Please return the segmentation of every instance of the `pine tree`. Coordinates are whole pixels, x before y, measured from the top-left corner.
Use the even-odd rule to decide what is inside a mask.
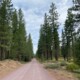
[[[49,10],[50,16],[49,17],[49,21],[52,31],[52,44],[54,52],[55,59],[58,60],[59,54],[59,41],[58,28],[58,20],[57,22],[58,18],[58,15],[55,4],[53,3],[52,3],[50,8],[52,9]]]
[[[74,58],[74,62],[78,64],[79,66],[80,64],[80,24],[79,26],[80,22],[80,1],[78,0],[73,0],[73,4],[74,4],[72,11],[76,12],[78,13],[74,14],[74,17],[75,23],[74,23],[76,27],[75,29],[77,30],[76,32],[75,39],[76,37],[75,41],[75,45],[74,43],[75,47],[74,50],[75,48]]]
[[[26,60],[26,55],[25,57],[26,52],[26,48],[25,50],[27,42],[26,35],[25,26],[25,22],[23,16],[22,10],[20,9],[19,8],[18,17],[19,21],[17,22],[19,22],[18,26],[19,24],[18,29],[18,36],[17,34],[18,38],[18,51],[17,58],[20,60],[24,60],[22,59]]]
[[[22,11],[20,8],[18,12],[15,8],[13,10],[13,4],[12,6],[11,0],[0,0],[0,59],[2,60],[8,58],[12,59],[21,60],[27,61],[27,60],[29,56],[32,58],[32,55],[30,55],[28,56],[28,51],[27,47],[28,48],[26,31],[25,27],[25,23]],[[31,45],[30,48],[31,53],[33,53],[32,46],[31,42],[30,45]]]
[[[53,57],[52,51],[53,52],[54,50],[54,54],[56,55],[54,55],[56,60],[58,60],[59,52],[59,41],[58,28],[58,21],[57,23],[58,18],[58,14],[57,14],[55,5],[52,3],[50,11],[49,10],[50,15],[48,17],[46,13],[44,17],[44,22],[41,28],[40,33],[40,37],[38,45],[38,51],[37,52],[38,56],[48,60],[48,59],[52,59]]]
[[[62,30],[62,44],[61,49],[61,53],[65,61],[67,58],[66,47],[66,43],[65,32],[66,31]]]
[[[74,58],[74,62],[80,66],[80,36],[76,39],[75,46],[75,51]]]
[[[19,28],[18,23],[18,16],[17,11],[16,9],[13,13],[12,22],[12,37],[11,50],[10,58],[11,58],[15,59],[17,55],[18,51],[18,26]]]
[[[74,22],[73,15],[69,9],[68,10],[68,16],[65,22],[64,30],[65,32],[66,44],[66,48],[67,56],[67,60],[69,60],[71,56],[71,46],[72,44],[72,49],[73,53],[74,53],[73,49],[74,51],[74,45],[73,47],[74,43],[74,32],[75,34]]]
[[[30,61],[32,57],[33,59],[33,45],[31,37],[31,34],[29,34],[28,39],[28,43],[27,41],[28,48],[27,46],[28,50],[28,57]]]
[[[46,57],[45,52],[45,42],[43,32],[43,25],[41,25],[40,34],[40,36],[38,44],[37,57],[41,59],[45,59],[45,55]]]
[[[43,60],[43,58],[47,60],[50,59],[52,59],[52,50],[51,47],[52,43],[51,39],[52,41],[51,36],[51,29],[49,25],[47,14],[45,12],[44,21],[44,22],[42,26],[41,27],[40,33],[40,37],[38,45],[38,49],[37,53],[40,54],[38,56],[42,58]]]
[[[46,53],[46,59],[48,60],[50,57],[52,60],[52,50],[51,49],[52,43],[51,39],[52,41],[51,36],[51,29],[49,25],[47,14],[45,14],[44,19],[43,29],[44,33],[45,41],[46,45],[45,43]]]
[[[10,26],[11,22],[12,14],[13,6],[11,2],[11,0],[3,0],[0,7],[0,58],[1,60],[7,58],[8,58],[10,51],[11,43],[10,45],[11,41],[11,24]]]

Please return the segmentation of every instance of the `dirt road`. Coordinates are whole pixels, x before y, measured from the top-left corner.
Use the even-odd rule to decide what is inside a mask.
[[[1,79],[0,80],[54,80],[56,79],[52,79],[52,78],[48,73],[42,66],[39,62],[38,64],[38,61],[34,59],[31,61],[31,62],[25,65],[16,71],[12,72],[11,74],[6,76],[5,78]]]

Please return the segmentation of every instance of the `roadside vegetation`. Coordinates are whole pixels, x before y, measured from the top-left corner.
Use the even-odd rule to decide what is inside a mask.
[[[67,80],[80,80],[80,66],[74,63],[72,62],[74,61],[67,62],[69,61],[64,61],[63,59],[59,59],[59,61],[58,62],[53,59],[54,60],[50,60],[44,61],[42,63],[45,69],[47,69],[51,74],[52,72],[53,77],[54,75],[57,76],[58,74],[59,77],[57,78],[61,77],[60,78],[59,80],[63,79],[63,77]]]
[[[38,48],[37,52],[36,57],[45,64],[46,64],[46,67],[45,68],[55,69],[66,70],[72,72],[75,76],[76,74],[79,79],[80,80],[80,4],[79,0],[73,0],[73,6],[68,9],[67,12],[67,17],[64,24],[62,31],[62,35],[61,36],[63,37],[59,37],[59,31],[58,31],[60,27],[60,23],[58,21],[59,15],[55,4],[53,2],[51,5],[49,11],[49,13],[45,13],[44,19],[44,23],[41,26],[40,32],[40,36],[38,44]]]

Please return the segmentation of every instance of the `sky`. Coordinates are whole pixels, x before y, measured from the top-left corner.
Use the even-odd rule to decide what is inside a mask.
[[[27,35],[30,33],[32,37],[33,43],[34,52],[35,54],[37,49],[39,37],[40,25],[43,24],[44,18],[44,14],[49,12],[50,6],[52,2],[55,3],[55,4],[57,8],[57,10],[59,14],[59,18],[58,22],[60,23],[59,30],[59,37],[61,37],[61,32],[64,25],[65,19],[66,21],[67,13],[68,8],[72,6],[72,0],[12,0],[12,2],[15,8],[17,9],[21,8],[23,11],[25,20],[26,26]]]

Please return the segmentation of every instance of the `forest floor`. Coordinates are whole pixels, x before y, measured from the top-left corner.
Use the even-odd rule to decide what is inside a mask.
[[[0,61],[0,78],[1,78],[7,75],[11,72],[12,72],[17,69],[23,65],[23,63],[17,61],[11,60],[3,60],[5,61]]]
[[[60,70],[56,70],[58,69],[52,70],[53,69],[48,69],[48,70],[51,75],[52,76],[56,78],[56,80],[78,80],[72,73],[68,72],[63,70],[64,71]]]
[[[79,80],[74,73],[73,73],[61,68],[57,68],[57,66],[55,65],[51,67],[50,63],[51,64],[55,64],[53,63],[45,62],[47,63],[42,63],[44,67],[45,68],[46,68],[49,73],[53,78],[54,76],[56,80]],[[48,68],[46,67],[48,64]],[[55,68],[52,68],[53,67]]]

